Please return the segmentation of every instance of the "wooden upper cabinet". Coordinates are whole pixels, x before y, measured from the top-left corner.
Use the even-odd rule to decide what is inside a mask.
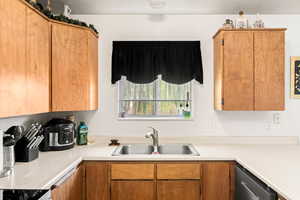
[[[0,118],[49,112],[52,111],[67,111],[98,110],[98,37],[88,28],[57,22],[49,19],[30,6],[25,1],[15,0],[2,0],[0,3],[0,47],[0,86]]]
[[[26,86],[27,88],[27,112],[32,114],[37,113],[49,112],[50,110],[50,49],[50,28],[48,20],[41,16],[31,9],[27,8],[26,36],[26,64],[27,82]]]
[[[89,104],[90,110],[97,110],[98,108],[98,82],[99,84],[98,77],[98,39],[95,35],[90,32],[88,34],[88,66],[90,71],[89,74],[90,85],[89,86],[89,100],[90,100]]]
[[[92,51],[97,51],[97,47],[95,47],[95,42],[97,45],[97,39],[91,39],[96,36],[90,36],[88,31],[84,29],[71,26],[59,23],[52,23],[52,111],[72,111],[93,110],[97,109],[98,94],[97,83],[97,53]]]
[[[284,39],[285,29],[246,29],[244,30],[220,30],[214,37],[214,93],[215,97],[214,102],[214,106],[216,110],[234,111],[245,110],[284,110],[284,49],[285,44]]]
[[[11,0],[1,0],[0,3],[0,40],[0,111],[0,117],[7,117],[26,114],[28,109],[26,105],[27,100],[26,87],[27,73],[26,64],[26,6],[21,1]]]
[[[282,31],[263,31],[259,32],[255,32],[254,34],[255,70],[255,110],[285,110],[285,86],[284,82],[285,72],[284,68],[285,62],[285,33]]]
[[[224,59],[224,71],[223,82],[224,86],[223,91],[224,110],[254,110],[254,98],[253,93],[254,87],[253,74],[254,70],[253,65],[253,36],[252,32],[239,32],[233,33],[229,32],[225,32],[223,38],[224,36],[224,53],[223,51]]]

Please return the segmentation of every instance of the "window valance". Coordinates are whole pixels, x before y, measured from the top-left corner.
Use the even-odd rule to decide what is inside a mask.
[[[114,84],[121,79],[121,76],[126,76],[127,80],[136,83],[143,84],[152,82],[156,79],[158,75],[162,75],[162,79],[167,82],[175,84],[181,84],[186,83],[194,79],[203,85],[203,74],[200,41],[114,41],[113,44],[112,67],[112,84]]]

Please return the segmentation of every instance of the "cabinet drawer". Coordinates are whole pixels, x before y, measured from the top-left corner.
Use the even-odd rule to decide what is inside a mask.
[[[124,164],[112,164],[111,167],[111,178],[114,179],[141,179],[145,180],[150,179],[154,179],[154,164],[147,164],[131,163],[128,163]]]
[[[170,163],[166,163],[164,164],[157,164],[157,179],[200,179],[201,173],[201,171],[200,164],[192,163],[193,164],[188,163],[184,164],[179,164],[173,163],[175,164]]]

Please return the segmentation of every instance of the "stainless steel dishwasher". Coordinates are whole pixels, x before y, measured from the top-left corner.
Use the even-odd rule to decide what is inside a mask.
[[[256,177],[252,175],[252,174],[242,167],[238,165],[237,165],[235,171],[236,169],[236,185],[235,200],[277,200],[277,193],[275,192],[265,184]]]

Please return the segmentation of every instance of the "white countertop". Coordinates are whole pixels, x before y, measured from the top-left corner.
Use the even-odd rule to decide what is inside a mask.
[[[66,173],[76,166],[83,160],[99,160],[106,161],[117,160],[115,161],[130,160],[193,160],[197,161],[204,160],[235,160],[288,200],[300,200],[300,194],[299,186],[300,178],[300,145],[206,145],[194,145],[200,154],[200,156],[179,156],[157,155],[125,156],[110,156],[116,147],[108,147],[102,144],[94,144],[89,146],[77,147],[68,151],[40,153],[39,159],[29,163],[17,163],[15,167],[14,172],[10,177],[0,178],[0,189],[49,189],[54,184]]]

